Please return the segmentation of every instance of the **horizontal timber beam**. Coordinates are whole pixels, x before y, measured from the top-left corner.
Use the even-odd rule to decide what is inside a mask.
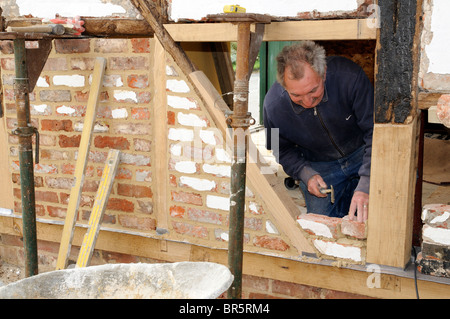
[[[363,295],[378,298],[397,299],[416,298],[414,279],[402,276],[381,273],[379,288],[371,288],[367,287],[367,281],[374,272],[369,272],[289,259],[259,254],[244,252],[244,274],[283,281]],[[207,261],[227,265],[227,250],[204,247],[182,242],[172,241],[165,236],[160,239],[152,238],[120,232],[101,230],[96,245],[96,249],[171,262],[192,261]],[[450,298],[449,285],[425,280],[418,279],[418,287],[420,298],[446,299]],[[38,240],[58,243],[61,237],[63,226],[38,222],[37,227]],[[21,236],[22,232],[20,218],[0,216],[0,234],[5,234]],[[75,227],[73,243],[76,247],[81,245],[85,229],[81,227]]]
[[[371,27],[368,19],[342,19],[340,20],[316,20],[312,21],[308,20],[298,21],[273,22],[265,25],[263,41],[284,41],[307,40],[361,40],[376,39],[376,28]],[[185,23],[181,24],[165,24],[164,26],[168,31],[174,40],[178,42],[232,42],[237,41],[237,25],[230,23]]]

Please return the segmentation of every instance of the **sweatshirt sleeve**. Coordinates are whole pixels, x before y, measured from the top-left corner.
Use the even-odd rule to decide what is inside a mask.
[[[360,179],[355,191],[361,191],[368,194],[369,193],[370,179],[370,172],[372,148],[372,141],[374,121],[373,119],[374,101],[374,90],[372,85],[365,73],[361,68],[360,71],[356,79],[351,92],[353,99],[353,103],[352,108],[357,120],[357,124],[363,133],[363,137],[365,146],[364,153],[363,162],[358,172]]]

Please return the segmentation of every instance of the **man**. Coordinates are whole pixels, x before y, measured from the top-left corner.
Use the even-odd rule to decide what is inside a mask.
[[[324,48],[311,41],[305,41],[283,48],[277,58],[277,80],[266,95],[264,102],[264,124],[266,128],[267,149],[271,149],[271,128],[279,128],[279,148],[273,153],[287,174],[298,181],[305,197],[308,212],[327,215],[331,217],[343,217],[349,213],[350,218],[362,222],[367,220],[369,196],[370,170],[373,124],[373,87],[363,70],[353,62],[342,57],[326,57]],[[335,202],[331,203],[330,196],[320,192],[332,186],[335,193]]]

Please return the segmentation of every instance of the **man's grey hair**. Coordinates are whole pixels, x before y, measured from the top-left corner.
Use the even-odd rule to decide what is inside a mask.
[[[292,76],[294,80],[302,79],[304,75],[304,64],[307,63],[317,72],[319,76],[323,78],[326,70],[326,56],[325,49],[321,46],[312,41],[303,41],[284,47],[277,57],[277,81],[285,88],[284,75],[287,67],[289,67]]]

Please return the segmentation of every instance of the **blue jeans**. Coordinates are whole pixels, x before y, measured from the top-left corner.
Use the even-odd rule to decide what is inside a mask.
[[[326,162],[309,162],[312,168],[319,173],[329,188],[333,185],[335,196],[335,202],[331,204],[331,195],[327,193],[327,197],[321,198],[314,196],[307,191],[307,185],[300,180],[299,186],[302,191],[305,198],[308,213],[312,213],[324,215],[331,217],[343,217],[348,214],[351,201],[354,191],[358,184],[359,180],[358,172],[363,160],[364,150],[364,145],[351,154],[343,158],[334,161]]]

